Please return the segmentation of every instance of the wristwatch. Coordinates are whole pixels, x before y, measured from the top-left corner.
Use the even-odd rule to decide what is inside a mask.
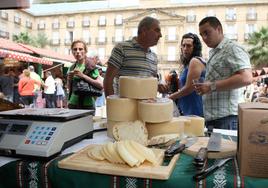
[[[216,90],[216,82],[214,80],[212,83],[211,81],[210,88],[211,92],[217,91]]]

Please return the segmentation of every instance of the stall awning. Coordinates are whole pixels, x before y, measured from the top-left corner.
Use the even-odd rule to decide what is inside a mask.
[[[48,65],[52,65],[53,63],[52,61],[42,58],[32,56],[28,54],[17,52],[1,49],[0,50],[0,57],[15,59],[15,60],[29,62],[43,64]]]

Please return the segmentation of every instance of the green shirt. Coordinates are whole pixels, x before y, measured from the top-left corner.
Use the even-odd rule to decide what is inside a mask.
[[[83,106],[90,106],[94,107],[95,101],[94,97],[88,96],[84,96],[83,102]],[[79,96],[75,94],[73,92],[69,94],[72,95],[69,98],[69,104],[74,105],[78,105],[79,103]],[[99,72],[98,69],[95,69],[91,71],[88,76],[94,79],[95,79],[99,76]],[[77,63],[76,62],[75,69],[78,69],[82,72],[84,72],[85,68],[85,64],[81,64]],[[68,71],[69,72],[73,70],[73,67],[71,66]],[[79,79],[79,78],[74,76],[73,79],[73,80],[75,79]]]

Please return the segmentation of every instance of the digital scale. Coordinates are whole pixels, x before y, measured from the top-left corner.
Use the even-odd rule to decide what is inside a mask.
[[[23,109],[12,110],[0,112],[0,155],[25,157],[24,156],[30,157],[51,158],[57,155],[66,148],[80,141],[85,138],[92,138],[93,132],[93,124],[92,120],[93,112],[92,110],[59,109],[40,108],[27,108]]]

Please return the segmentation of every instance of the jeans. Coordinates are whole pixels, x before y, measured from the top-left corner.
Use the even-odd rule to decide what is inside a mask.
[[[232,115],[228,116],[221,118],[209,121],[206,121],[206,127],[208,128],[208,132],[212,132],[213,128],[221,129],[236,130],[237,130],[238,124],[238,119],[237,115]]]

